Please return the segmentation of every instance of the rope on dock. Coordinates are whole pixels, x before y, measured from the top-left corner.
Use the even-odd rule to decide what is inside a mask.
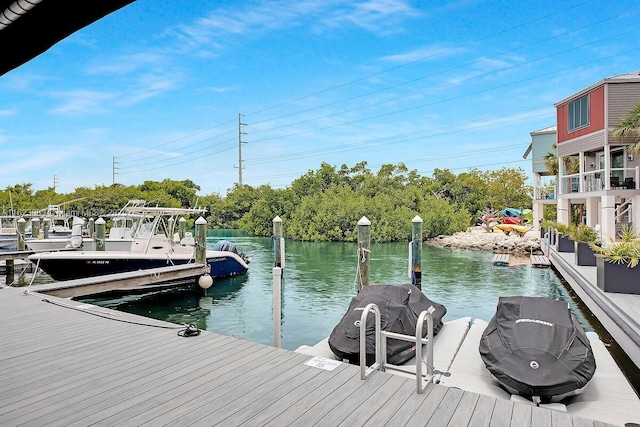
[[[167,326],[134,321],[118,318],[114,318],[113,315],[122,315],[122,313],[99,312],[99,311],[92,310],[82,307],[64,303],[60,301],[56,301],[45,298],[41,301],[62,307],[82,312],[107,319],[113,320],[125,323],[143,326],[153,327],[163,329],[184,329],[184,325]],[[25,291],[25,295],[36,296],[26,291]],[[188,328],[191,325],[187,325]]]
[[[361,273],[360,264],[366,262],[366,252],[371,253],[370,249],[363,248],[361,245],[358,249],[357,264],[356,274],[354,282],[354,287],[356,291],[356,293],[359,292],[358,286],[359,280],[362,281]]]

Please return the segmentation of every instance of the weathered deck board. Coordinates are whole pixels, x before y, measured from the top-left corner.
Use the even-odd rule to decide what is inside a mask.
[[[342,364],[331,372],[305,365],[310,356],[204,331],[198,336],[186,338],[177,335],[180,326],[104,309],[83,310],[86,305],[51,297],[49,302],[34,294],[23,295],[19,289],[0,288],[0,425],[52,425],[56,426],[115,425],[273,425],[371,425],[446,425],[563,426],[572,423],[594,426],[593,422],[528,406],[431,383],[422,395],[415,392],[415,380],[379,371],[366,381],[360,380],[358,366]]]

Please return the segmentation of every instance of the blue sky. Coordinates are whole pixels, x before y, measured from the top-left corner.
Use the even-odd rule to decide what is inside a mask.
[[[238,118],[242,116],[242,183],[283,188],[296,178],[326,162],[337,167],[365,161],[374,172],[383,164],[400,162],[428,177],[435,168],[448,168],[457,174],[473,167],[485,170],[520,166],[529,174],[531,161],[521,159],[533,131],[555,124],[554,103],[604,78],[640,69],[640,4],[634,1],[462,1],[361,0],[237,1],[140,0],[75,33],[36,58],[0,78],[0,187],[31,182],[35,190],[56,186],[57,192],[68,193],[81,186],[120,184],[137,185],[146,180],[189,179],[201,186],[200,194],[225,193],[239,179]]]

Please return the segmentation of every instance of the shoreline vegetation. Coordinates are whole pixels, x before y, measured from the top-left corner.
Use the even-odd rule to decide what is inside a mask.
[[[201,187],[191,180],[178,181],[167,179],[160,182],[146,181],[139,185],[126,186],[121,184],[91,188],[80,187],[70,194],[58,194],[54,188],[34,191],[29,183],[10,186],[0,192],[3,211],[15,215],[42,209],[47,205],[59,205],[66,213],[86,218],[96,218],[117,212],[130,200],[146,200],[149,205],[190,208],[201,207],[207,210],[203,215],[212,229],[242,229],[254,236],[269,237],[273,234],[273,219],[277,216],[282,218],[284,237],[299,241],[328,241],[357,242],[357,222],[365,215],[371,223],[371,241],[376,243],[408,241],[412,234],[412,219],[418,215],[423,221],[422,235],[424,239],[456,234],[477,223],[486,211],[499,211],[508,207],[522,210],[531,207],[532,187],[526,184],[527,176],[522,169],[505,168],[489,171],[473,169],[456,175],[448,169],[435,169],[431,176],[423,176],[416,170],[409,170],[403,163],[382,165],[377,172],[369,169],[364,161],[351,167],[344,165],[338,167],[323,162],[318,170],[311,170],[291,182],[290,186],[283,188],[272,188],[268,183],[259,186],[235,185],[225,195],[215,194],[200,195]],[[188,226],[197,218],[187,218]]]

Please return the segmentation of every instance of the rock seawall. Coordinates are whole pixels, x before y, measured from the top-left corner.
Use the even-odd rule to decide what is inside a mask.
[[[441,235],[427,240],[426,242],[437,246],[484,250],[500,253],[507,253],[517,255],[541,254],[539,233],[534,231],[529,231],[522,237],[515,235],[507,235],[500,231],[488,232],[481,226],[475,227],[471,227],[464,232],[459,232],[449,236]]]

